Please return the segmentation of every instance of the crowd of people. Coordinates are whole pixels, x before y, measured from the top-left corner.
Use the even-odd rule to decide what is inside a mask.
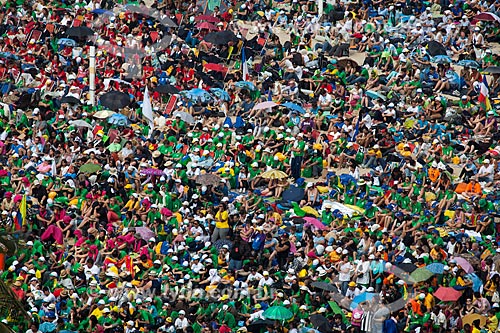
[[[500,90],[499,25],[500,2],[489,0],[381,1],[247,0],[243,2],[211,1],[167,1],[131,3],[107,1],[5,1],[0,11],[0,133],[0,264],[2,280],[0,296],[1,323],[16,332],[183,333],[300,333],[499,332],[500,309],[500,229],[500,150],[497,105]]]

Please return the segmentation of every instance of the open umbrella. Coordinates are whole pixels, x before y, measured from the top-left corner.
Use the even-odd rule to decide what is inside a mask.
[[[434,57],[438,55],[447,55],[446,47],[445,47],[440,43],[436,41],[430,41],[427,45],[427,51],[431,57]]]
[[[303,208],[302,206],[302,211],[305,212],[306,215],[310,215],[315,217],[319,217],[319,214],[317,210],[310,206],[304,206]]]
[[[83,120],[73,120],[69,121],[69,124],[78,127],[85,127],[91,129],[93,128],[93,126],[87,122]]]
[[[492,22],[496,22],[500,23],[500,19],[497,15],[490,12],[483,12],[479,14],[475,16],[474,15],[473,21],[481,21]]]
[[[58,46],[59,45],[62,45],[72,47],[76,46],[78,44],[75,41],[75,40],[68,38],[62,38],[57,41]]]
[[[444,270],[444,264],[438,263],[434,263],[427,265],[425,268],[431,272],[435,274],[443,274]]]
[[[206,91],[202,89],[196,88],[194,89],[181,91],[180,94],[186,97],[191,100],[196,101],[201,100],[199,101],[206,102],[212,100],[212,96]]]
[[[210,92],[218,98],[225,101],[230,101],[231,99],[230,95],[224,90],[220,88],[210,88]]]
[[[217,186],[220,182],[221,178],[218,175],[210,173],[206,173],[198,176],[197,175],[196,182],[198,184],[207,186],[210,185]]]
[[[130,124],[130,122],[128,118],[124,115],[122,114],[116,113],[114,114],[108,118],[108,123],[113,125],[122,126],[126,126]]]
[[[451,287],[439,287],[439,288],[434,294],[434,296],[442,301],[446,302],[450,301],[452,302],[456,301],[461,297],[462,293],[462,292],[455,289]]]
[[[424,267],[420,267],[422,268],[418,268],[410,274],[410,279],[411,277],[412,281],[417,283],[420,282],[428,280],[428,279],[434,275],[435,274],[431,272]]]
[[[466,273],[473,273],[474,271],[474,269],[470,263],[465,259],[461,257],[453,257],[452,259],[456,261],[456,264],[460,266]]]
[[[99,100],[101,105],[112,110],[117,110],[123,108],[127,106],[131,103],[130,95],[127,93],[116,91],[110,91],[100,96]]]
[[[288,175],[284,172],[279,170],[271,169],[261,174],[261,177],[265,179],[281,179],[288,178]]]
[[[195,122],[195,121],[194,117],[190,114],[186,112],[180,111],[175,111],[173,115],[174,118],[178,116],[185,122],[191,124]]]
[[[264,310],[263,316],[268,319],[278,320],[281,321],[285,321],[293,317],[293,313],[285,307],[281,306],[271,306],[273,307],[269,307],[265,312]]]
[[[9,52],[0,52],[0,58],[7,59],[18,60],[19,58],[20,57],[16,55]]]
[[[94,114],[93,113],[93,117],[100,119],[105,119],[115,114],[115,112],[108,110],[101,110],[103,111],[99,111]]]
[[[271,108],[280,105],[272,101],[264,101],[266,102],[262,102],[255,105],[253,109],[255,110],[259,110]]]
[[[462,319],[462,325],[468,324],[472,326],[473,322],[477,320],[481,321],[480,322],[480,326],[484,326],[486,323],[487,318],[486,317],[479,314],[474,313],[466,315]]]
[[[196,27],[200,29],[204,29],[213,31],[218,30],[217,27],[212,24],[208,22],[201,22],[197,24]]]
[[[63,103],[72,104],[77,105],[81,103],[81,101],[77,98],[73,96],[65,96],[61,98],[60,102]]]
[[[155,87],[154,91],[159,93],[162,94],[177,94],[180,92],[176,87],[169,84],[162,84],[164,85],[159,85],[156,87]]]
[[[251,82],[247,81],[240,81],[235,83],[235,86],[242,89],[246,89],[251,91],[255,91],[256,89],[255,85]]]
[[[304,198],[304,189],[291,185],[288,189],[283,192],[282,196],[282,200],[286,202],[298,202]]]
[[[358,306],[358,304],[372,300],[376,293],[364,292],[354,297],[350,305],[350,309],[353,310]]]
[[[386,97],[380,93],[375,91],[369,90],[368,89],[365,93],[367,96],[373,99],[380,99],[385,101],[386,99]]]
[[[285,107],[292,110],[296,111],[302,114],[306,113],[305,112],[305,109],[301,106],[297,104],[290,102],[285,102],[287,103],[280,104],[280,106]]]
[[[164,172],[162,170],[154,168],[149,168],[145,169],[143,169],[139,172],[143,175],[154,176],[160,176],[164,175]]]
[[[417,269],[417,267],[412,263],[402,263],[398,265],[396,266],[405,272],[410,273],[411,273]]]
[[[195,19],[196,22],[204,21],[212,23],[216,23],[220,22],[220,19],[214,16],[208,15],[198,15],[200,16],[196,16]]]
[[[476,292],[480,290],[483,284],[482,280],[474,273],[469,273],[471,274],[467,274],[466,277],[471,280],[473,284],[472,287],[473,291]]]
[[[107,148],[108,151],[109,149],[109,152],[119,152],[122,148],[121,144],[114,142],[116,143],[111,143]]]
[[[500,66],[491,66],[489,67],[488,67],[484,69],[483,70],[484,73],[491,74],[496,74],[500,73]]]
[[[95,32],[91,29],[85,26],[79,26],[77,27],[71,27],[68,29],[67,29],[65,34],[68,36],[77,37],[79,38],[93,35],[94,33]]]
[[[274,321],[273,320],[265,319],[259,319],[250,323],[247,328],[248,331],[254,333],[259,333],[262,331],[266,331],[267,326],[272,325],[274,325]]]
[[[207,63],[202,66],[206,69],[206,70],[219,72],[223,73],[227,72],[228,68],[225,66],[221,64],[213,63]]]
[[[135,231],[137,235],[139,235],[143,240],[150,241],[148,240],[155,237],[155,233],[150,229],[146,227],[135,227]]]
[[[79,170],[80,170],[81,173],[85,173],[89,174],[97,172],[101,170],[102,168],[100,165],[91,163],[89,163],[81,166]]]
[[[322,222],[317,219],[313,217],[305,216],[307,217],[303,217],[303,219],[305,222],[306,227],[308,225],[313,226],[318,229],[321,230],[327,229],[326,228],[326,227]],[[304,208],[303,209],[304,211]]]
[[[332,331],[329,321],[323,315],[319,314],[315,314],[311,315],[309,319],[310,319],[311,323],[314,327],[316,329],[320,332],[323,333],[328,333]]]
[[[467,67],[471,68],[475,68],[476,69],[480,67],[480,66],[476,61],[472,60],[461,60],[456,64],[459,66]]]
[[[205,41],[212,44],[218,45],[222,45],[227,44],[230,42],[237,42],[240,40],[239,39],[232,31],[226,30],[225,31],[215,32],[208,33],[204,38]]]
[[[432,56],[431,62],[440,64],[451,63],[452,61],[452,60],[449,56],[445,55],[437,55],[433,57]]]
[[[318,289],[331,292],[339,290],[335,287],[335,286],[329,283],[321,281],[316,281],[312,283],[311,286]]]
[[[337,66],[341,68],[346,67],[346,66],[349,62],[353,68],[358,67],[359,65],[354,59],[346,57],[341,58],[337,59]]]

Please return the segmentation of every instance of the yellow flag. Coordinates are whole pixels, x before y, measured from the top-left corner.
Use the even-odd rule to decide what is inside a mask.
[[[22,200],[19,207],[22,218],[22,225],[26,225],[27,223],[26,217],[27,207],[26,194],[24,194],[22,198]]]

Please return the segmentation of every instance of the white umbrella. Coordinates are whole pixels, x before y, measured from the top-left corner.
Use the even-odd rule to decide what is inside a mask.
[[[85,127],[91,129],[93,129],[93,126],[86,122],[87,121],[81,120],[73,120],[69,122],[69,124],[78,127]]]
[[[256,110],[266,109],[271,108],[275,106],[276,106],[280,105],[272,101],[266,101],[255,105],[253,109]]]

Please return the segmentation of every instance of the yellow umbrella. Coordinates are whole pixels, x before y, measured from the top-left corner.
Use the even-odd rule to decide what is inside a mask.
[[[281,179],[288,178],[288,175],[284,172],[279,170],[271,169],[261,174],[261,177],[265,179]]]
[[[305,206],[303,207],[302,208],[302,209],[306,214],[316,216],[314,217],[318,217],[320,216],[318,212],[313,208],[309,206]]]
[[[486,323],[486,317],[478,314],[471,314],[464,316],[462,319],[462,323],[463,325],[468,324],[472,326],[472,323],[476,320],[480,320],[480,326],[484,326]]]
[[[355,205],[345,204],[343,204],[347,207],[352,209],[361,214],[364,214],[365,213],[365,209],[359,207]]]

